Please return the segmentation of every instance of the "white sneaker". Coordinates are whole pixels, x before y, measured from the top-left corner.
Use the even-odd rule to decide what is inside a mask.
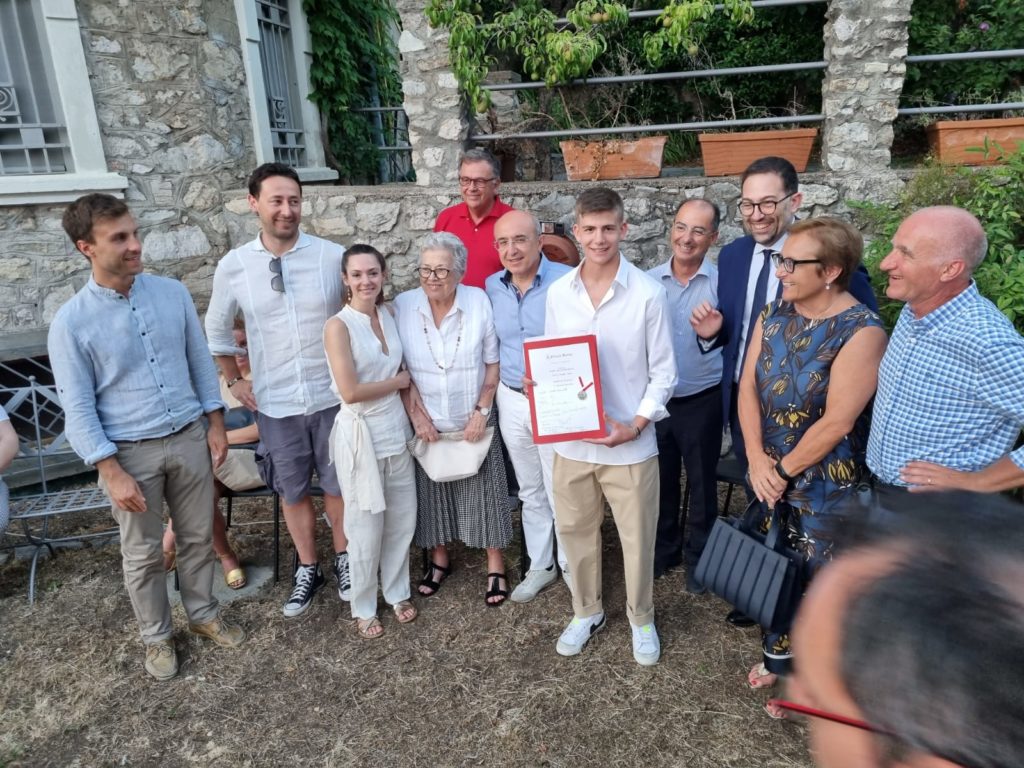
[[[528,571],[525,578],[514,589],[510,597],[511,601],[523,603],[533,600],[537,594],[556,580],[557,575],[553,565],[546,569]]]
[[[605,616],[603,612],[583,619],[574,618],[566,627],[556,644],[556,651],[562,656],[573,656],[579,654],[592,636],[602,629],[605,624]]]
[[[657,663],[660,657],[660,641],[654,623],[649,623],[639,627],[631,624],[633,652],[634,658],[638,664],[645,666],[651,666]]]

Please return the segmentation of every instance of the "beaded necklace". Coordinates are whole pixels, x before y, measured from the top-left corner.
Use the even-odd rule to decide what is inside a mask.
[[[454,348],[451,362],[446,365],[444,364],[443,349],[443,342],[442,345],[442,357],[439,362],[431,346],[430,338],[424,316],[421,313],[421,321],[426,342],[431,358],[439,369],[443,371],[453,366],[458,352],[462,337],[464,322],[464,313],[459,312],[459,320],[457,340]]]

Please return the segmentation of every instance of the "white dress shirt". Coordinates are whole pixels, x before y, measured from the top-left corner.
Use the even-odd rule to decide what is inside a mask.
[[[656,422],[667,417],[666,403],[672,395],[676,380],[676,369],[665,288],[621,255],[618,271],[606,295],[595,310],[580,276],[582,265],[552,284],[547,294],[545,332],[547,337],[592,334],[597,336],[597,348],[605,412],[614,420],[630,424],[636,415]],[[555,444],[555,451],[566,458],[597,464],[620,465],[639,463],[657,454],[655,430],[650,426],[642,431],[638,439],[611,448],[575,440]]]
[[[294,247],[279,258],[285,292],[274,291],[270,283],[275,274],[268,266],[274,255],[263,246],[260,237],[229,252],[218,264],[214,275],[212,295],[205,322],[210,352],[213,356],[239,353],[231,331],[235,315],[240,308],[245,318],[254,395],[261,413],[274,418],[312,414],[338,404],[331,390],[331,379],[323,345],[323,328],[326,321],[341,310],[341,267],[344,249],[341,245],[300,232]]]
[[[435,326],[428,299],[421,287],[398,295],[394,302],[406,364],[435,428],[442,432],[461,431],[478,403],[485,375],[485,365],[499,362],[499,348],[494,326],[491,303],[482,289],[458,284],[453,305],[442,321],[440,329]]]
[[[777,241],[770,245],[755,244],[747,279],[747,286],[739,346],[739,350],[746,350],[746,340],[751,329],[752,322],[756,321],[756,316],[751,318],[751,306],[756,288],[757,280],[764,262],[763,255],[766,248],[780,254],[789,232],[782,235]],[[780,281],[776,275],[774,264],[770,264],[766,290],[766,305],[779,296]],[[734,378],[738,383],[742,370],[742,364],[736,366]],[[758,313],[763,308],[758,308]]]

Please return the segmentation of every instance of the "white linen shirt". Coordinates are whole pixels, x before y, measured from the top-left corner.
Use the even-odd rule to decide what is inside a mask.
[[[672,394],[677,378],[666,292],[660,284],[631,263],[620,253],[619,269],[607,293],[595,310],[580,276],[581,265],[551,285],[547,293],[545,328],[546,337],[596,334],[604,410],[612,419],[629,424],[637,415],[655,422],[667,417],[666,404]],[[649,427],[643,430],[638,439],[611,448],[577,440],[554,444],[555,451],[566,458],[595,464],[620,465],[639,463],[657,454],[655,430]]]
[[[406,364],[435,428],[442,433],[463,430],[478,403],[485,375],[485,365],[499,362],[499,348],[490,301],[482,289],[459,284],[453,305],[442,321],[440,329],[436,328],[426,294],[420,287],[400,294],[393,300]]]
[[[331,378],[323,344],[323,328],[326,321],[341,310],[343,246],[300,232],[294,247],[279,258],[285,293],[274,291],[271,285],[270,259],[275,258],[263,245],[260,237],[229,252],[218,264],[214,275],[212,295],[205,321],[210,352],[214,355],[233,355],[239,352],[232,334],[233,320],[239,308],[245,318],[254,395],[260,412],[272,418],[312,414],[337,404],[337,399],[331,390]]]

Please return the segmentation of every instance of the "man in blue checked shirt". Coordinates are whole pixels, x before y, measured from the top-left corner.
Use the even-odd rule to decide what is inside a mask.
[[[182,599],[191,631],[227,648],[243,643],[246,632],[221,618],[212,587],[215,564],[212,547],[213,464],[222,464],[228,450],[217,376],[190,294],[179,281],[144,274],[137,225],[125,203],[107,194],[90,194],[76,200],[65,212],[62,224],[69,238],[90,263],[91,277],[87,284],[58,311],[49,330],[48,349],[70,444],[86,463],[96,465],[100,486],[109,496],[120,531],[125,582],[146,648],[145,670],[157,680],[171,679],[178,671],[162,549],[164,501],[168,506],[177,536],[177,565]]]
[[[892,240],[892,250],[879,266],[888,276],[887,297],[906,302],[882,361],[866,458],[878,488],[919,491],[952,489],[993,492],[1024,485],[1024,448],[1012,449],[1024,423],[1024,341],[1000,310],[980,295],[971,275],[987,253],[987,240],[980,222],[968,212],[948,205],[920,210],[903,221]]]
[[[495,244],[504,269],[486,278],[485,289],[493,307],[495,327],[500,347],[500,381],[497,394],[499,429],[513,466],[519,488],[525,544],[531,566],[523,581],[513,590],[510,600],[526,603],[557,579],[554,564],[554,526],[552,486],[553,449],[551,445],[537,445],[533,441],[528,400],[521,387],[525,371],[523,341],[544,334],[545,304],[548,287],[572,268],[549,260],[541,254],[539,221],[530,213],[512,210],[503,215],[494,225]],[[558,546],[560,567],[568,585],[569,577],[563,547]]]
[[[647,272],[667,290],[677,374],[675,389],[667,405],[668,418],[655,424],[659,456],[660,504],[653,573],[657,579],[685,559],[687,568],[686,591],[699,594],[705,590],[694,578],[694,571],[717,515],[717,470],[722,438],[721,385],[723,366],[721,347],[705,353],[699,347],[696,333],[690,322],[693,310],[703,302],[717,307],[718,270],[705,256],[718,237],[720,211],[711,201],[696,198],[682,202],[677,210],[669,235],[672,258]],[[680,521],[680,467],[684,465],[690,488],[690,503],[684,519]],[[689,529],[684,546],[684,525]]]

